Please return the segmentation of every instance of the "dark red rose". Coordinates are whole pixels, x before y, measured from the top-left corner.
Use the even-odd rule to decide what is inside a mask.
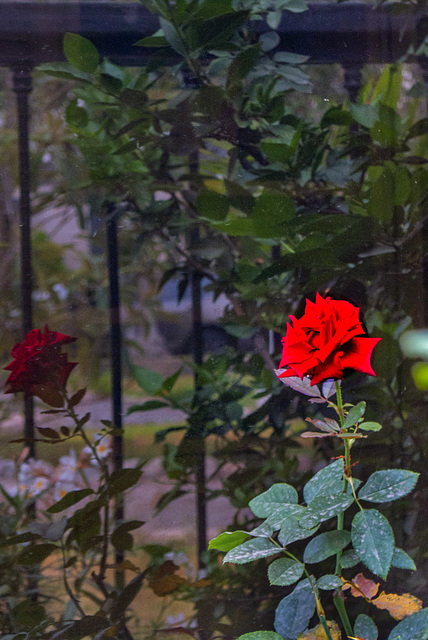
[[[69,375],[77,363],[68,361],[68,356],[61,351],[62,345],[73,342],[77,339],[51,330],[46,325],[43,332],[35,328],[28,333],[22,343],[17,343],[13,348],[11,353],[14,360],[4,368],[11,372],[6,382],[6,393],[24,392],[44,398],[47,392],[60,391],[64,389]]]
[[[307,300],[304,314],[300,319],[290,316],[292,323],[288,325],[286,336],[282,340],[284,347],[279,369],[286,369],[278,377],[298,376],[301,380],[305,376],[309,376],[313,385],[327,379],[343,379],[344,369],[353,369],[371,375],[376,375],[371,366],[370,360],[373,349],[381,338],[367,338],[359,318],[359,309],[348,302],[332,300],[329,296],[325,299],[317,294],[315,303]]]

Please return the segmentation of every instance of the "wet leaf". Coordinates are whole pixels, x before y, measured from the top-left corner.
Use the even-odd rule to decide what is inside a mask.
[[[394,536],[390,525],[387,519],[380,513],[376,510],[372,509],[358,512],[353,520],[351,532],[353,547],[358,554],[361,560],[374,574],[386,579],[392,560],[394,549]]]
[[[285,638],[297,638],[298,633],[305,631],[314,612],[315,608],[315,598],[309,580],[306,579],[299,583],[295,588],[292,593],[281,600],[275,612],[275,618],[274,627],[277,632]]]
[[[276,554],[282,549],[265,538],[254,538],[236,547],[228,552],[225,556],[223,560],[224,563],[229,562],[237,564],[244,564],[254,560],[271,556]]]
[[[230,550],[243,543],[247,539],[249,534],[243,531],[236,531],[232,532],[225,532],[213,539],[209,541],[208,549],[215,549],[226,552]]]
[[[378,636],[378,630],[376,625],[370,617],[364,614],[359,614],[355,622],[354,627],[354,634],[359,637],[364,638],[364,640],[377,640]]]
[[[395,620],[401,620],[410,615],[418,611],[422,608],[422,601],[410,594],[405,594],[401,595],[395,594],[387,594],[382,591],[378,598],[377,598],[371,602],[379,609],[386,609]]]
[[[368,479],[359,491],[358,498],[368,501],[378,503],[389,502],[405,496],[413,489],[416,484],[419,474],[411,471],[399,469],[388,469],[374,472]]]
[[[265,518],[272,515],[288,504],[297,504],[298,500],[298,495],[296,489],[290,485],[285,483],[278,483],[273,485],[265,492],[256,497],[250,501],[249,506],[256,517]]]
[[[303,573],[305,565],[290,558],[279,558],[278,560],[274,560],[268,567],[268,577],[271,585],[288,586],[299,580]]]

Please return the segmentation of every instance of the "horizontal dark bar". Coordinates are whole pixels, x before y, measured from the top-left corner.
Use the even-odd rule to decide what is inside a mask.
[[[137,3],[97,2],[53,2],[49,3],[29,2],[0,2],[0,65],[7,66],[25,61],[33,65],[63,60],[62,45],[63,37],[66,32],[78,33],[92,40],[103,56],[123,65],[142,66],[155,55],[157,51],[133,46],[137,40],[156,31],[159,25],[157,17]],[[386,4],[375,10],[372,5],[360,3],[331,4],[309,4],[309,10],[301,13],[284,12],[279,29],[281,43],[278,49],[309,55],[313,63],[368,63],[395,61],[405,53],[410,42],[415,40],[420,29],[418,14],[394,15]],[[263,22],[253,25],[259,32],[269,28]]]

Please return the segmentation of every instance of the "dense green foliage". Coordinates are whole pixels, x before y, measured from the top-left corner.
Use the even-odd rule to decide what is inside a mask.
[[[390,508],[397,544],[415,552],[427,545],[421,508],[426,498],[427,436],[422,395],[414,387],[409,364],[402,356],[398,340],[406,328],[421,328],[427,319],[425,245],[428,180],[426,139],[428,120],[421,117],[419,99],[411,97],[421,92],[411,67],[412,87],[406,96],[402,86],[403,65],[387,65],[378,76],[371,72],[356,104],[329,102],[327,110],[311,96],[312,81],[305,69],[306,57],[278,50],[277,28],[280,11],[304,11],[304,1],[249,2],[230,0],[143,0],[143,4],[160,17],[160,31],[138,43],[156,53],[148,68],[128,70],[101,59],[93,43],[69,33],[63,44],[68,63],[44,65],[44,72],[75,84],[64,114],[74,143],[67,152],[75,161],[74,190],[82,217],[86,201],[98,217],[118,216],[129,238],[126,266],[140,262],[142,273],[155,272],[158,288],[175,279],[180,298],[195,276],[203,276],[207,293],[227,295],[228,305],[221,323],[242,348],[206,355],[203,364],[194,366],[197,383],[194,393],[179,399],[174,395],[175,376],[167,378],[133,367],[138,383],[151,399],[136,412],[168,405],[186,412],[179,446],[171,445],[165,432],[164,468],[177,485],[161,502],[160,508],[185,491],[207,439],[214,440],[218,471],[231,462],[233,470],[221,479],[221,488],[207,489],[207,499],[225,494],[237,511],[232,527],[239,530],[257,522],[258,515],[245,509],[250,500],[276,482],[292,483],[299,492],[310,473],[302,460],[321,465],[338,453],[330,443],[303,448],[298,435],[304,428],[303,417],[317,418],[317,404],[305,409],[296,394],[273,379],[272,371],[279,358],[278,339],[283,334],[289,313],[300,313],[305,298],[318,292],[349,300],[362,309],[369,334],[383,339],[372,363],[378,378],[368,381],[356,373],[345,381],[350,396],[370,399],[368,420],[379,420],[389,428],[373,435],[370,445],[358,442],[362,478],[390,464],[399,469],[404,466],[422,474],[417,498],[409,508]],[[262,559],[258,568],[219,569],[216,558],[207,559],[211,583],[193,594],[198,621],[209,637],[219,633],[233,636],[270,625],[278,596],[267,583]],[[271,30],[259,38],[247,20],[266,17]],[[248,603],[236,611],[234,596]],[[425,584],[412,591],[424,597]],[[268,331],[273,339],[275,349],[268,349]],[[171,51],[180,60],[171,67]]]

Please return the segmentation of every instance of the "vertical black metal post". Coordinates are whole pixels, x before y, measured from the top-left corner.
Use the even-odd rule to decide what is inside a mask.
[[[271,355],[280,353],[281,347],[281,335],[276,331],[269,331],[269,343],[270,351]],[[281,256],[281,245],[273,245],[271,251],[271,256],[273,261],[279,260]]]
[[[198,566],[200,570],[205,566],[203,555],[207,548],[207,515],[206,492],[206,461],[205,438],[203,431],[205,425],[201,425],[199,438],[196,444],[197,448],[195,475],[196,501],[197,539]],[[191,275],[192,328],[192,349],[193,360],[196,365],[201,365],[203,361],[204,349],[202,314],[201,283],[202,277],[201,272],[193,267]],[[197,89],[200,85],[199,80],[189,68],[183,70],[183,83],[186,89]],[[195,175],[199,172],[199,151],[194,151],[189,156],[189,173]],[[191,231],[189,239],[191,246],[199,241],[199,228],[195,226]],[[196,372],[194,377],[195,389],[198,389],[198,377]]]
[[[32,90],[32,77],[30,64],[13,68],[13,90],[16,94],[18,127],[19,166],[20,218],[20,246],[21,280],[22,326],[23,338],[33,328],[32,305],[32,269],[30,179],[29,127],[29,95]],[[24,413],[25,417],[24,430],[24,437],[28,439],[29,457],[35,457],[34,428],[34,405],[32,396],[26,394],[24,398]]]
[[[423,295],[423,315],[424,325],[428,327],[428,253],[427,249],[428,245],[428,225],[426,221],[423,224],[421,237],[422,245],[422,253],[423,257],[422,262]],[[419,64],[424,82],[426,88],[428,86],[428,58],[422,55],[419,59]],[[426,112],[428,115],[428,100],[426,106]]]
[[[122,429],[122,368],[121,345],[120,297],[119,276],[118,239],[117,218],[114,214],[114,208],[110,206],[107,211],[108,218],[106,223],[107,245],[107,255],[110,301],[110,338],[112,381],[112,421],[116,429]],[[123,463],[123,438],[121,434],[113,435],[113,469],[122,469]],[[119,524],[124,519],[124,504],[123,498],[116,503],[115,520]],[[124,575],[119,570],[116,574],[116,586],[121,590],[124,585]],[[120,564],[124,558],[122,550],[116,550],[116,563]]]
[[[203,560],[203,555],[207,548],[207,526],[206,503],[206,458],[204,434],[201,433],[197,446],[196,466],[195,471],[196,497],[197,537],[198,564],[199,568],[203,568],[205,564]],[[202,314],[201,283],[202,276],[200,272],[194,269],[191,275],[192,326],[193,361],[197,365],[201,365],[203,361],[203,356],[204,348]],[[195,228],[191,231],[190,238],[191,245],[198,241],[199,237],[199,229]],[[195,387],[198,388],[198,376],[195,372]],[[203,430],[203,425],[201,425],[201,431]]]

